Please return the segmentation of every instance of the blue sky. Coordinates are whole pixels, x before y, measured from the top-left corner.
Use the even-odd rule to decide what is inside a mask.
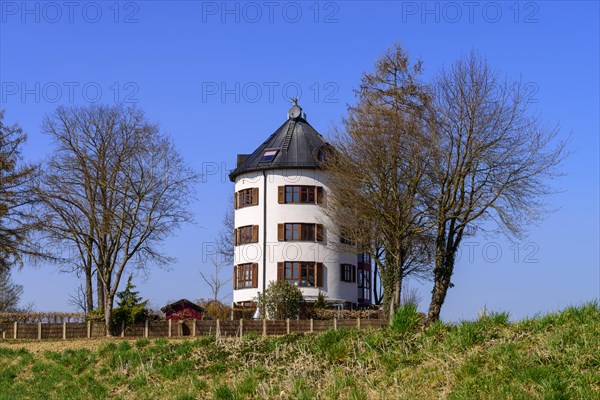
[[[225,176],[234,166],[236,154],[252,151],[285,120],[290,97],[298,96],[310,123],[325,136],[342,118],[364,71],[372,71],[374,60],[395,42],[401,43],[415,59],[423,59],[427,77],[473,49],[483,53],[494,68],[528,84],[532,109],[551,124],[560,123],[562,138],[571,135],[570,158],[563,164],[566,175],[555,183],[563,191],[549,199],[549,208],[556,209],[538,226],[531,226],[527,237],[514,243],[502,237],[475,237],[465,244],[442,315],[447,321],[475,317],[480,309],[508,311],[516,318],[552,310],[600,297],[599,244],[599,2],[423,2],[419,1],[375,2],[210,2],[190,1],[28,2],[0,1],[0,107],[6,110],[5,123],[18,122],[30,136],[24,153],[29,160],[42,160],[52,147],[40,129],[42,117],[60,105],[82,105],[92,103],[136,102],[171,135],[187,161],[205,175],[193,210],[198,223],[186,227],[164,244],[165,251],[179,260],[168,270],[152,270],[149,275],[134,278],[142,295],[157,309],[170,300],[211,296],[200,276],[202,269],[211,272],[202,251],[216,237],[233,185]],[[79,283],[74,276],[58,272],[57,266],[39,265],[14,273],[14,280],[24,286],[23,303],[33,302],[37,310],[71,310],[66,300]],[[419,291],[425,308],[429,302],[431,284],[412,283]]]

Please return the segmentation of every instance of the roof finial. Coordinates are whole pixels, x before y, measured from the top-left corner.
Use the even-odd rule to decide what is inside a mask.
[[[289,110],[288,113],[288,119],[294,119],[300,117],[302,113],[302,109],[298,104],[298,98],[295,97],[291,98],[291,99],[294,104],[292,106]]]

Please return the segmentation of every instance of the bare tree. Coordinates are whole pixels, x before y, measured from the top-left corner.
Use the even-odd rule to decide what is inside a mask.
[[[212,300],[215,301],[222,302],[229,293],[223,294],[223,288],[231,282],[232,278],[228,278],[224,279],[221,277],[223,266],[227,264],[217,256],[213,256],[210,260],[213,267],[213,272],[208,276],[203,272],[199,272],[203,280],[209,287],[213,295]]]
[[[10,270],[7,268],[0,268],[0,313],[15,311],[17,308],[18,303],[23,291],[23,287],[12,282]]]
[[[233,266],[234,258],[234,240],[233,242],[234,221],[233,195],[231,195],[223,219],[223,225],[216,239],[216,252],[210,257],[210,261],[213,267],[214,272],[207,276],[204,272],[200,272],[202,279],[209,287],[213,295],[213,301],[221,302],[227,297],[229,293],[221,297],[222,290],[233,280],[231,276],[225,279],[221,278],[223,266]]]
[[[396,46],[376,62],[375,72],[363,76],[360,88],[357,92],[358,104],[349,108],[349,115],[344,121],[344,132],[338,134],[333,143],[335,148],[326,158],[324,165],[330,176],[329,185],[333,197],[328,202],[327,212],[336,225],[342,226],[342,235],[358,245],[359,251],[369,251],[379,270],[383,287],[383,297],[384,309],[392,316],[401,299],[402,279],[409,275],[426,275],[430,269],[430,260],[427,252],[419,251],[419,245],[428,243],[423,237],[428,232],[426,206],[419,195],[427,177],[428,154],[422,150],[427,137],[430,108],[430,95],[427,88],[417,80],[421,72],[421,62],[411,65],[407,55],[400,46]]]
[[[454,270],[456,253],[463,238],[467,233],[490,223],[496,224],[507,234],[518,235],[528,225],[540,217],[544,209],[542,196],[553,193],[548,180],[557,175],[557,168],[565,155],[564,142],[554,144],[559,128],[548,128],[529,113],[526,94],[522,84],[500,80],[482,57],[473,53],[458,61],[448,70],[443,70],[437,83],[435,109],[436,122],[429,144],[433,162],[427,168],[432,184],[425,194],[431,206],[431,219],[434,223],[435,253],[434,286],[428,316],[430,322],[438,320]]]
[[[68,304],[72,306],[79,312],[87,314],[93,310],[89,308],[88,300],[86,294],[86,286],[81,284],[77,286],[77,287],[74,293],[69,295]]]
[[[232,265],[234,261],[234,247],[233,234],[235,226],[234,218],[233,197],[233,193],[229,199],[227,208],[223,217],[223,226],[218,235],[216,241],[217,249],[217,253],[223,263]]]
[[[43,254],[40,247],[31,236],[41,225],[41,221],[34,217],[32,207],[36,201],[32,187],[32,182],[38,173],[38,166],[24,163],[21,154],[22,147],[26,140],[26,135],[18,125],[9,126],[4,124],[4,111],[0,109],[0,269],[5,269],[15,265],[22,266],[25,257],[31,256],[35,258],[49,254]]]
[[[145,270],[151,265],[164,265],[174,260],[160,251],[160,244],[182,224],[192,219],[188,206],[193,197],[193,189],[198,177],[184,162],[169,137],[161,133],[157,125],[149,123],[140,109],[120,106],[89,106],[68,108],[59,107],[54,114],[45,118],[43,128],[54,140],[56,147],[46,166],[39,192],[51,221],[48,227],[55,240],[74,247],[77,251],[75,259],[86,273],[86,295],[90,292],[92,274],[97,273],[100,307],[103,307],[108,336],[112,334],[112,314],[114,298],[124,271],[131,265]]]

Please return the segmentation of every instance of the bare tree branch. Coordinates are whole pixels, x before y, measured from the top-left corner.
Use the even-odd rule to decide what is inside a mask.
[[[53,259],[33,236],[45,222],[37,218],[34,208],[36,200],[32,186],[33,181],[39,173],[39,166],[24,163],[22,157],[22,148],[26,140],[26,135],[18,125],[9,126],[4,124],[4,111],[0,109],[0,269],[6,269],[12,266],[22,267],[26,258],[33,260],[40,258]]]
[[[223,294],[223,289],[231,282],[232,278],[224,279],[221,277],[222,273],[222,268],[226,263],[220,260],[218,256],[213,256],[210,260],[214,270],[211,274],[207,276],[204,272],[200,272],[202,279],[209,287],[213,296],[212,297],[212,301],[222,302],[230,294],[228,293]]]
[[[86,287],[80,283],[77,287],[74,293],[69,295],[68,304],[76,308],[76,312],[80,312],[84,314],[87,314],[92,310],[88,309]]]
[[[19,300],[23,292],[23,286],[15,284],[11,281],[11,274],[9,268],[0,268],[0,313],[16,311]]]
[[[164,265],[174,260],[160,251],[160,243],[178,229],[181,224],[193,220],[188,206],[193,199],[193,191],[198,175],[186,165],[170,139],[159,131],[158,126],[147,121],[142,111],[136,108],[96,106],[78,108],[59,107],[53,115],[45,118],[43,129],[55,140],[56,150],[48,162],[39,190],[47,213],[52,219],[47,228],[56,242],[74,244],[80,256],[72,261],[86,273],[86,282],[91,285],[91,274],[97,273],[99,306],[104,309],[108,336],[112,331],[112,308],[121,278],[129,265],[146,270],[151,265]]]
[[[566,155],[564,142],[556,141],[558,127],[548,128],[529,112],[524,87],[518,82],[502,81],[481,56],[471,52],[470,56],[456,62],[450,70],[442,71],[436,89],[435,115],[436,119],[429,146],[433,161],[427,170],[433,184],[425,195],[432,207],[430,217],[435,223],[435,239],[436,253],[434,286],[428,318],[431,322],[438,319],[453,274],[456,254],[464,236],[492,222],[508,235],[520,236],[526,227],[540,218],[546,209],[543,199],[554,191],[548,182],[559,174],[558,168]]]
[[[401,298],[402,278],[411,275],[429,276],[431,253],[428,249],[427,207],[419,195],[426,180],[427,153],[422,151],[427,136],[430,107],[430,95],[427,88],[416,80],[421,72],[421,63],[410,65],[407,54],[397,45],[377,61],[375,71],[363,77],[361,87],[357,92],[358,104],[349,109],[349,115],[344,121],[344,132],[338,132],[333,142],[335,149],[326,159],[325,168],[331,177],[328,183],[332,195],[328,203],[327,212],[336,226],[341,226],[340,235],[359,245],[355,251],[366,251],[370,253],[381,276],[384,308],[392,315]]]

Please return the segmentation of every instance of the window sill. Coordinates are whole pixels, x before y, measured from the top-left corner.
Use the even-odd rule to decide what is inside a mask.
[[[254,205],[250,205],[242,206],[238,206],[237,210],[236,208],[235,211],[247,208],[254,207],[258,206],[258,204]]]
[[[319,241],[315,240],[280,240],[277,242],[289,242],[294,243],[292,242],[299,243],[297,242],[304,243],[321,243],[325,242],[323,240]]]

